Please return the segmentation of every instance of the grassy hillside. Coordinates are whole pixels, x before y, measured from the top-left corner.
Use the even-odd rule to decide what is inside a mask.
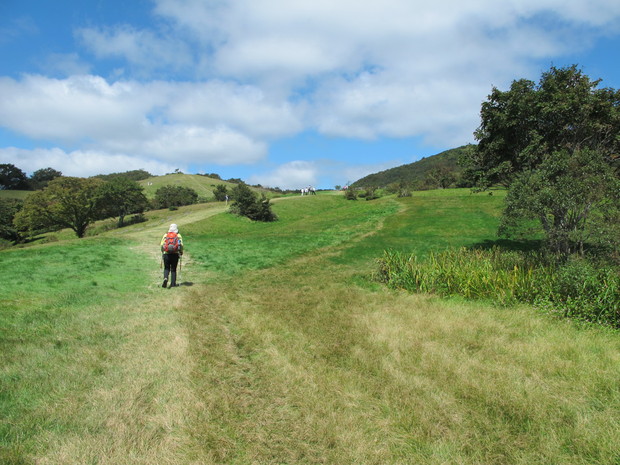
[[[351,187],[385,187],[393,183],[405,182],[412,185],[416,188],[421,187],[429,175],[434,171],[438,170],[451,173],[456,177],[460,176],[462,169],[458,164],[458,159],[466,148],[466,145],[458,148],[448,150],[433,156],[428,157],[413,163],[403,165],[376,173],[367,176],[353,183]]]
[[[150,221],[94,237],[1,252],[0,280],[11,285],[0,288],[0,464],[263,464],[271,463],[404,464],[528,464],[533,463],[618,464],[617,438],[620,433],[620,335],[605,330],[579,328],[524,307],[506,309],[386,290],[373,281],[374,261],[386,247],[423,254],[450,245],[469,245],[493,239],[502,196],[474,195],[465,190],[427,191],[406,199],[383,198],[377,201],[347,201],[340,195],[295,196],[273,202],[279,222],[259,224],[224,213],[222,204],[196,205],[174,211],[153,212]],[[187,245],[178,289],[162,289],[157,244],[169,222],[178,223]]]
[[[222,184],[226,186],[229,190],[233,188],[235,184],[205,176],[197,175],[192,175],[179,173],[177,174],[170,174],[162,176],[156,176],[140,181],[139,184],[144,187],[145,195],[149,198],[154,198],[157,190],[161,187],[168,185],[187,187],[195,190],[201,198],[212,198],[215,186]]]
[[[0,199],[7,198],[12,198],[24,200],[32,191],[16,190],[0,190]]]

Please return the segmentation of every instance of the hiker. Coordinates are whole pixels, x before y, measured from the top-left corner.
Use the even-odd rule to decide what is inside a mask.
[[[160,248],[162,252],[162,258],[164,266],[164,278],[162,286],[163,288],[167,287],[169,275],[171,279],[170,287],[174,287],[177,286],[176,279],[177,273],[176,273],[178,261],[183,254],[183,245],[182,236],[178,233],[178,228],[176,224],[171,224],[167,233],[163,237],[160,244]]]

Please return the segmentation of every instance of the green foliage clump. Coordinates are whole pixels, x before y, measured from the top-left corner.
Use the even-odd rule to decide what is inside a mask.
[[[0,198],[0,238],[9,241],[15,242],[21,237],[16,227],[14,226],[13,222],[15,215],[23,208],[23,201],[19,199],[9,198]]]
[[[387,250],[380,260],[377,275],[379,280],[394,288],[401,288],[415,292],[432,293],[464,297],[468,299],[486,299],[501,305],[513,305],[520,302],[533,304],[565,317],[620,328],[620,274],[617,269],[591,263],[582,258],[574,257],[564,262],[560,256],[550,256],[532,252],[505,251],[495,247],[489,250],[460,248],[432,254],[425,260],[418,260],[416,256]]]
[[[270,222],[278,220],[276,214],[272,211],[270,202],[263,193],[260,198],[245,184],[241,183],[236,185],[232,191],[232,197],[234,200],[230,208],[231,213],[246,217],[254,221]]]
[[[357,200],[357,195],[356,190],[350,187],[345,191],[344,195],[345,199],[350,200]]]
[[[50,167],[46,168],[40,169],[33,173],[29,180],[30,188],[35,190],[39,190],[44,188],[54,179],[62,176],[62,172],[61,172]]]
[[[6,189],[9,190],[24,190],[28,188],[28,178],[24,172],[13,164],[0,164],[0,190]]]
[[[191,205],[197,202],[198,198],[198,193],[191,188],[180,186],[167,185],[160,188],[156,191],[154,202],[156,208],[166,208],[183,206],[187,205]]]
[[[100,203],[100,189],[104,181],[92,178],[88,179],[73,177],[59,177],[52,180],[45,189],[33,193],[26,198],[23,209],[15,215],[14,223],[19,231],[28,231],[31,235],[38,232],[69,228],[73,230],[79,238],[83,237],[89,224],[101,217]]]
[[[227,187],[223,184],[218,184],[217,186],[216,184],[214,191],[213,190],[214,197],[216,201],[225,201],[228,195]]]
[[[605,242],[610,243],[612,251],[620,246],[616,226],[620,217],[620,180],[618,176],[618,154],[620,150],[620,140],[617,136],[620,125],[620,91],[608,88],[596,89],[600,81],[592,81],[575,66],[564,68],[552,68],[542,75],[539,84],[523,79],[513,82],[509,91],[493,90],[487,101],[482,104],[480,126],[474,134],[479,143],[476,149],[465,152],[462,162],[467,166],[466,175],[482,190],[496,184],[502,184],[510,189],[500,233],[511,233],[525,226],[529,228],[534,224],[545,236],[548,249],[568,256],[576,251],[583,255],[588,245]]]
[[[136,181],[126,178],[118,177],[112,179],[101,186],[99,195],[100,195],[99,201],[101,212],[100,214],[101,218],[114,217],[118,217],[118,228],[123,227],[125,222],[124,220],[127,215],[134,214],[140,214],[144,212],[148,205],[148,201],[141,186]]]
[[[125,172],[105,174],[105,175],[101,174],[94,177],[109,181],[119,179],[135,181],[139,181],[147,179],[153,176],[145,170],[139,169],[141,170],[133,170]]]

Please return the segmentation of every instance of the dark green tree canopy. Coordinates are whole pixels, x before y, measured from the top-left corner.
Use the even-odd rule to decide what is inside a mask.
[[[478,149],[467,151],[465,161],[468,175],[481,190],[500,183],[510,188],[499,232],[509,234],[542,231],[551,249],[566,254],[584,251],[586,244],[606,244],[612,250],[617,244],[616,225],[620,217],[620,185],[618,167],[620,148],[620,92],[610,88],[597,89],[599,81],[592,81],[575,66],[564,68],[553,68],[543,74],[538,85],[528,80],[513,81],[509,92],[494,88],[481,110],[481,125],[474,134],[479,142]]]
[[[13,164],[0,164],[0,190],[25,190],[29,188],[28,178],[24,172]]]
[[[538,85],[531,81],[522,79],[513,82],[509,91],[493,90],[481,107],[481,124],[474,134],[479,143],[476,151],[468,153],[466,162],[469,174],[479,187],[485,188],[497,183],[509,186],[516,173],[535,168],[547,158],[558,151],[595,150],[610,164],[617,163],[620,147],[620,92],[609,88],[598,89],[599,81],[592,81],[575,66],[564,68],[553,68],[543,74]]]
[[[10,241],[17,241],[20,237],[18,232],[13,223],[15,215],[20,211],[23,206],[23,201],[18,199],[8,198],[0,198],[0,238]]]
[[[228,194],[227,188],[224,184],[220,184],[216,186],[215,187],[214,192],[214,196],[215,200],[220,201],[225,201]]]
[[[155,203],[158,208],[165,208],[176,207],[194,204],[198,199],[198,193],[193,189],[181,186],[168,185],[160,188],[156,191],[155,198]]]
[[[264,194],[260,197],[254,192],[244,183],[240,183],[232,189],[232,197],[234,201],[230,208],[231,213],[246,217],[254,221],[260,221],[267,222],[276,221],[277,217],[271,209],[271,204]]]
[[[28,231],[32,233],[37,231],[67,228],[73,229],[78,237],[83,237],[89,224],[100,218],[99,201],[100,189],[104,181],[92,178],[88,179],[72,177],[59,177],[49,182],[48,186],[42,190],[33,193],[26,198],[23,209],[16,214],[14,222],[20,231]]]
[[[61,172],[50,167],[36,170],[30,178],[30,187],[35,190],[43,188],[47,186],[50,181],[58,177],[62,176]]]
[[[103,217],[118,217],[118,226],[123,228],[125,216],[136,213],[142,213],[148,205],[148,201],[144,193],[143,187],[135,181],[128,178],[120,177],[116,177],[100,186],[98,203],[99,202],[100,215]]]

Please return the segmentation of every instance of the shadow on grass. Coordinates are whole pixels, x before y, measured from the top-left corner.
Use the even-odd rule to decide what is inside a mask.
[[[488,239],[481,242],[475,243],[469,246],[470,249],[476,249],[489,250],[493,248],[498,248],[511,251],[534,252],[542,250],[543,246],[543,240],[518,240],[504,239],[488,240]]]

